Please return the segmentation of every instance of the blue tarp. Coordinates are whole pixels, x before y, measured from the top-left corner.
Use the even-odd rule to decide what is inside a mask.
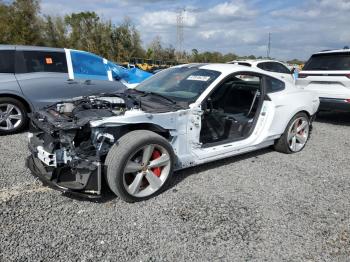
[[[109,66],[112,72],[113,77],[119,79],[121,79],[125,81],[130,84],[135,84],[140,83],[151,76],[152,76],[152,74],[148,72],[135,68],[128,69],[116,64],[109,62]]]
[[[129,84],[136,84],[140,83],[151,76],[152,74],[137,68],[128,69],[104,59],[103,58],[92,53],[76,50],[71,50],[70,52],[71,56],[74,78],[77,79],[103,80],[110,81],[118,81],[122,80]],[[112,71],[112,78],[111,80],[110,73]]]
[[[74,73],[74,77],[77,79],[103,80],[109,80],[106,66],[103,61],[103,58],[91,53],[86,52],[82,51],[72,50],[71,55],[72,65]]]

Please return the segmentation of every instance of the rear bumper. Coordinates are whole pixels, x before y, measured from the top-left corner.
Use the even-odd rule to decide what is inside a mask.
[[[319,110],[322,111],[333,111],[350,112],[350,103],[348,102],[344,99],[328,98],[324,98],[320,97],[320,105]]]

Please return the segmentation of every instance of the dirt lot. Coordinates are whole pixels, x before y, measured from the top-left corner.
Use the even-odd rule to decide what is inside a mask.
[[[283,261],[349,261],[350,254],[350,114],[328,114],[320,116],[315,124],[312,138],[304,151],[293,155],[284,155],[268,149],[178,172],[171,188],[159,196],[146,202],[127,204],[109,194],[97,203],[69,197],[40,185],[23,165],[28,154],[26,147],[26,134],[0,137],[0,261],[37,261],[41,260],[92,261],[190,261],[235,261]]]

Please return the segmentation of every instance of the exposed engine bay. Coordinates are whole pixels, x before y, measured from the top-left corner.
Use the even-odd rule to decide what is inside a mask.
[[[118,125],[93,127],[90,123],[116,117],[123,117],[126,113],[144,115],[149,112],[173,111],[179,107],[170,103],[157,103],[158,97],[140,97],[142,94],[132,96],[127,94],[119,95],[107,95],[82,97],[54,104],[31,114],[31,124],[29,136],[29,147],[32,153],[27,164],[33,172],[41,176],[43,182],[47,184],[48,181],[52,182],[52,186],[77,191],[99,195],[101,190],[103,164],[108,152],[119,137],[130,131],[130,127],[122,124]],[[156,130],[163,133],[163,130]]]
[[[48,132],[51,132],[59,129],[64,130],[78,128],[85,125],[90,121],[107,117],[122,115],[126,109],[125,101],[119,97],[85,97],[80,99],[55,104],[46,108],[46,109],[36,112],[31,115],[31,119],[42,129]]]
[[[28,159],[28,166],[32,169],[41,168],[37,172],[41,174],[46,174],[44,178],[45,182],[50,181],[57,187],[68,188],[75,190],[82,190],[97,194],[101,191],[101,161],[114,142],[114,135],[96,131],[92,132],[88,122],[109,117],[123,115],[126,109],[125,101],[119,97],[100,97],[92,96],[55,104],[45,109],[34,113],[30,116],[32,121],[29,147],[35,157]],[[39,162],[42,161],[45,165]]]

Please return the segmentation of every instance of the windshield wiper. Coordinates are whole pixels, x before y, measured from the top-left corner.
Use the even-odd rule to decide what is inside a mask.
[[[147,92],[143,91],[133,88],[134,89],[126,89],[130,92],[134,92],[144,94]]]
[[[174,104],[177,104],[175,103],[177,102],[172,99],[164,95],[158,93],[152,92],[144,92],[144,95],[143,96],[151,95],[160,97],[169,101]]]

